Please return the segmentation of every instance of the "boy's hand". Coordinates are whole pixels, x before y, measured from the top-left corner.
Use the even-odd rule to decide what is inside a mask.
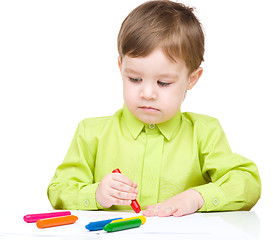
[[[192,189],[189,189],[177,195],[172,197],[165,201],[151,206],[147,206],[145,211],[141,211],[143,215],[148,217],[153,216],[165,217],[170,216],[180,217],[181,216],[190,214],[195,212],[201,208],[203,206],[204,202],[202,195],[197,191]]]
[[[137,196],[138,192],[137,188],[137,184],[133,182],[128,178],[126,176],[119,173],[110,173],[103,177],[96,191],[96,199],[97,201],[102,207],[107,208],[111,207],[113,205],[130,205],[132,200],[135,200]]]

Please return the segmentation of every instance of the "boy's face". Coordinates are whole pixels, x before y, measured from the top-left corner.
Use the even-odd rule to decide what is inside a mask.
[[[167,121],[176,115],[176,114],[180,109],[181,104],[185,97],[185,92],[193,87],[198,80],[202,73],[202,69],[200,68],[188,76],[188,70],[184,62],[173,63],[164,54],[161,49],[155,49],[152,53],[145,57],[132,58],[126,55],[119,64],[123,82],[123,93],[125,105],[134,116],[143,122],[150,124],[157,124]]]

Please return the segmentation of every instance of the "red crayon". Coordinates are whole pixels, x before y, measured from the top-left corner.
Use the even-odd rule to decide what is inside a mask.
[[[133,210],[137,213],[139,213],[141,210],[140,206],[137,201],[138,200],[132,200],[131,206]],[[113,169],[112,173],[121,173],[119,169],[118,168],[114,170]]]

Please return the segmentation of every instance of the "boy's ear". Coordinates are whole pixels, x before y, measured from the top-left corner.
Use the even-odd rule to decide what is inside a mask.
[[[189,77],[188,82],[187,90],[191,90],[195,85],[197,83],[203,72],[203,68],[201,67],[198,68],[198,69],[191,73]]]
[[[121,68],[122,70],[121,65],[121,60],[119,56],[118,59],[118,65],[121,73]]]

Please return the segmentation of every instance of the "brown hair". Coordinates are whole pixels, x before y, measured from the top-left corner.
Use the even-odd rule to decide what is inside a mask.
[[[118,37],[118,50],[121,61],[124,56],[127,55],[131,57],[144,57],[150,54],[155,48],[160,47],[169,59],[173,62],[184,60],[189,71],[191,73],[198,68],[203,60],[204,50],[204,35],[201,24],[193,13],[193,9],[182,4],[166,0],[159,1],[149,1],[142,4],[133,10],[126,18],[123,22]]]

